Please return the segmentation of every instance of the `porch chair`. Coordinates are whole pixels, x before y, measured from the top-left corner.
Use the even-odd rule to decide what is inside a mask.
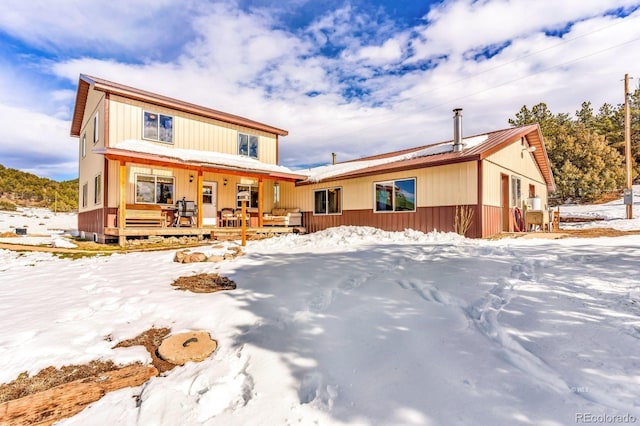
[[[242,209],[236,209],[235,211],[235,215],[238,226],[241,226],[242,224]],[[246,220],[247,226],[250,226],[250,215],[248,211],[246,213]]]
[[[222,209],[221,210],[221,222],[222,226],[226,227],[230,226],[231,222],[234,226],[236,221],[236,217],[232,208],[224,208]]]
[[[186,219],[188,222],[188,226],[192,226],[196,224],[197,212],[197,204],[193,201],[187,201],[184,196],[183,199],[178,201],[176,204],[177,209],[176,214],[176,218],[174,226],[179,227],[182,225],[182,219]]]

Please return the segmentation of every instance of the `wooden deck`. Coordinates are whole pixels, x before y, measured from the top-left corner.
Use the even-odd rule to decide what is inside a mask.
[[[127,237],[137,238],[158,236],[162,237],[201,236],[206,238],[222,240],[236,239],[240,239],[242,230],[241,227],[216,227],[212,226],[202,227],[129,227],[123,229],[115,228],[105,228],[105,236],[110,237],[117,238],[121,246],[124,244]],[[291,233],[306,233],[305,227],[288,227],[266,226],[264,227],[247,227],[247,234],[248,238],[255,236],[262,236],[277,235]]]

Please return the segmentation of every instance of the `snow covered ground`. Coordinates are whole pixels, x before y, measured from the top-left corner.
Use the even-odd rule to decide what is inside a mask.
[[[640,186],[636,185],[633,188],[633,220],[626,220],[626,207],[623,203],[623,199],[616,200],[608,203],[597,205],[567,205],[561,206],[561,217],[570,217],[593,219],[602,219],[591,222],[581,222],[561,225],[564,227],[576,229],[581,228],[601,228],[603,227],[616,229],[624,231],[625,230],[640,229]]]
[[[70,248],[75,246],[64,237],[67,235],[75,234],[77,227],[77,214],[73,213],[54,213],[48,209],[40,208],[19,208],[14,212],[4,211],[0,210],[0,234],[5,233],[14,233],[17,228],[22,228],[27,235],[18,237],[0,238],[0,242],[15,244],[36,245],[53,245]]]
[[[637,271],[640,260],[640,236],[588,239],[538,239],[468,240],[453,234],[406,232],[393,233],[360,227],[341,227],[309,235],[294,235],[248,243],[246,256],[220,263],[179,264],[172,261],[175,251],[120,254],[74,260],[58,258],[48,253],[0,251],[0,383],[10,381],[23,371],[34,373],[45,367],[108,359],[121,363],[150,360],[143,347],[111,349],[119,341],[134,337],[152,326],[172,328],[172,334],[188,330],[208,330],[220,346],[208,360],[179,367],[138,387],[112,392],[62,425],[295,425],[567,425],[597,419],[640,424],[640,282]],[[236,281],[237,290],[202,295],[174,290],[170,285],[177,277],[215,271]]]

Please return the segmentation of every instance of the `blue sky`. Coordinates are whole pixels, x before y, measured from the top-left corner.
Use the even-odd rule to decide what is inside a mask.
[[[224,1],[186,0],[36,1],[4,0],[0,17],[0,125],[0,164],[61,180],[77,177],[78,140],[68,136],[78,74],[88,74],[261,121],[290,131],[281,141],[281,164],[293,167],[327,163],[335,151],[340,161],[452,138],[452,108],[464,107],[464,134],[469,135],[508,127],[508,120],[523,106],[545,101],[554,112],[574,113],[583,101],[590,100],[597,109],[602,103],[621,104],[625,72],[640,79],[640,2],[621,0],[517,0],[375,1],[255,0]]]

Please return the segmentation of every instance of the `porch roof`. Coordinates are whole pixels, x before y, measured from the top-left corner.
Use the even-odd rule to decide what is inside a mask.
[[[299,174],[286,167],[273,164],[264,163],[252,158],[216,152],[175,148],[160,145],[155,143],[139,140],[125,140],[111,147],[94,149],[93,153],[105,155],[107,159],[137,162],[145,164],[153,164],[190,169],[204,169],[224,173],[262,177],[290,181],[296,181],[306,179],[306,175]]]

